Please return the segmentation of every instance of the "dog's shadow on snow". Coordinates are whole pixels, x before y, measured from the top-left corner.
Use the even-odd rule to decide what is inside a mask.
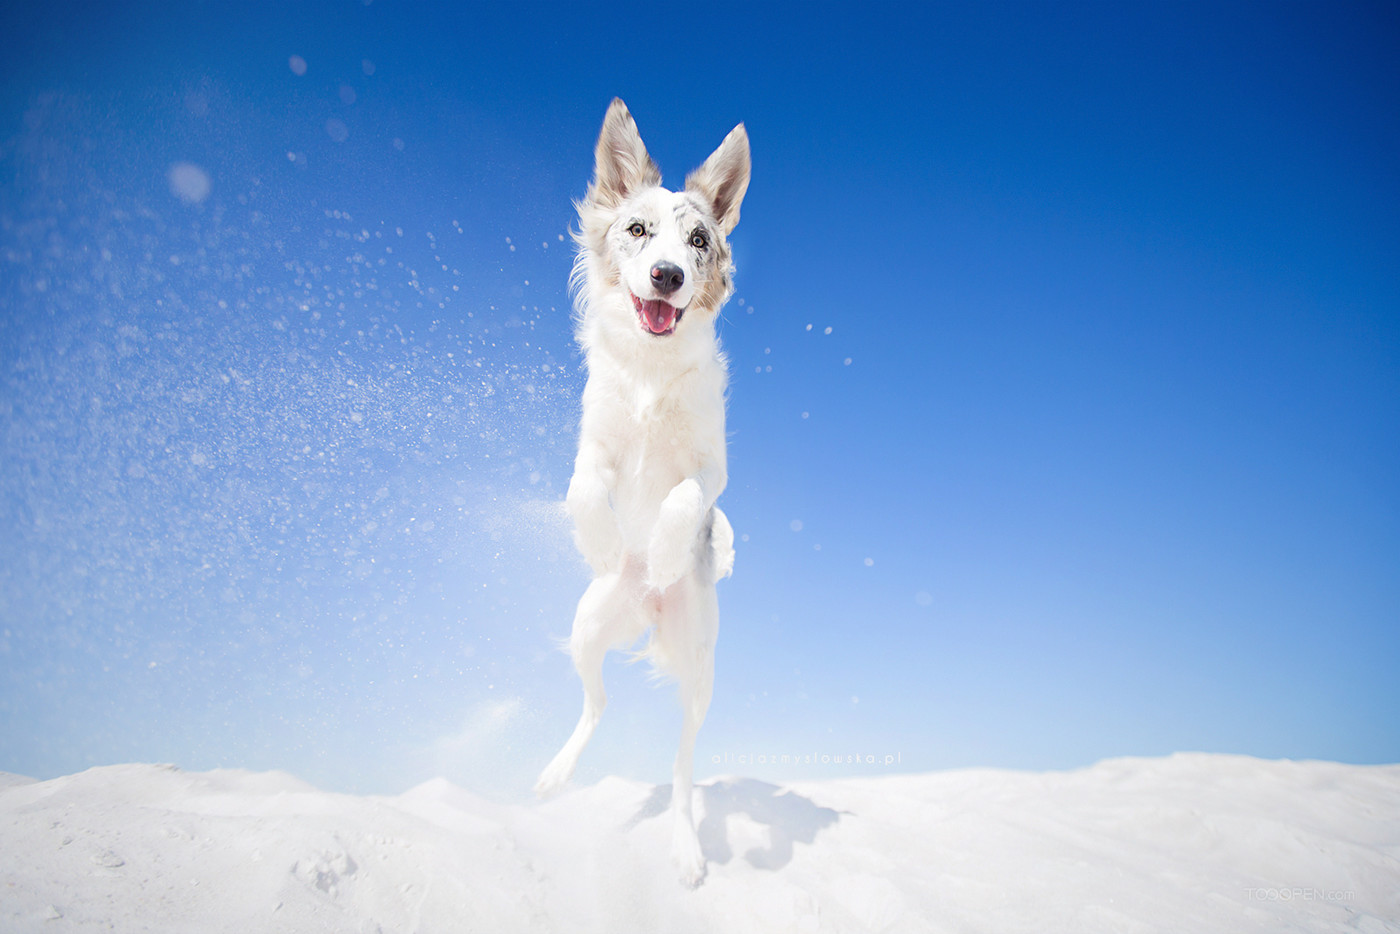
[[[836,823],[842,812],[816,805],[813,801],[794,792],[759,780],[740,778],[696,786],[702,795],[704,817],[696,829],[706,861],[724,865],[733,859],[734,853],[730,840],[730,817],[744,815],[757,824],[768,828],[769,844],[767,848],[753,847],[742,855],[755,869],[780,870],[792,860],[794,843],[812,844],[820,831]],[[644,820],[666,813],[671,803],[672,785],[661,785],[655,787],[640,809],[623,827],[628,831]]]

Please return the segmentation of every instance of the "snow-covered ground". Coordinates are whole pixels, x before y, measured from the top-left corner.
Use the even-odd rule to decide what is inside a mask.
[[[1040,773],[978,770],[774,785],[747,778],[717,778],[699,786],[697,819],[711,874],[694,892],[677,885],[667,859],[669,789],[613,779],[531,806],[494,804],[437,779],[396,797],[358,797],[323,792],[285,774],[223,770],[197,774],[155,765],[114,765],[42,783],[5,775],[0,797],[0,925],[2,931],[575,932],[945,932],[1325,931],[1400,932],[1400,769],[1184,753],[1163,759],[1117,759],[1080,771]]]

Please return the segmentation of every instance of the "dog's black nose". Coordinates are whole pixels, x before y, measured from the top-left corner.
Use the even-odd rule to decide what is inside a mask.
[[[668,295],[679,289],[684,282],[684,272],[678,265],[668,262],[661,262],[654,265],[651,270],[650,275],[654,288],[663,295]]]

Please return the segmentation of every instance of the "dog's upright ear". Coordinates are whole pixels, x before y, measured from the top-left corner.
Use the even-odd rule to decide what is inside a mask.
[[[647,152],[630,111],[620,98],[614,98],[606,114],[595,151],[595,178],[589,194],[591,199],[603,207],[613,208],[639,189],[661,185],[660,171]]]
[[[750,176],[750,148],[745,126],[741,123],[732,130],[717,149],[702,165],[687,177],[685,188],[705,199],[709,204],[715,217],[726,235],[732,231],[739,221],[740,205],[748,187]]]

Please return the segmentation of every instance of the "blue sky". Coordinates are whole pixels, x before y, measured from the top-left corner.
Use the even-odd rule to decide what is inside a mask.
[[[10,5],[0,17],[14,50],[0,65],[0,769],[46,777],[128,760],[286,769],[334,790],[395,791],[437,774],[499,796],[520,796],[575,721],[580,688],[554,646],[587,579],[555,507],[567,485],[582,374],[569,332],[567,232],[607,100],[623,96],[669,183],[677,183],[741,120],[753,139],[753,180],[734,241],[739,287],[720,328],[731,362],[729,513],[741,538],[735,577],[724,583],[715,703],[697,748],[697,771],[786,779],[983,765],[1046,769],[1184,749],[1363,762],[1400,760],[1400,172],[1400,22],[1385,4],[968,4],[793,14],[776,9],[535,6],[376,2],[322,4]],[[670,692],[620,660],[606,671],[612,704],[578,774],[666,781],[679,717]],[[755,762],[781,753],[874,755],[864,766]]]

